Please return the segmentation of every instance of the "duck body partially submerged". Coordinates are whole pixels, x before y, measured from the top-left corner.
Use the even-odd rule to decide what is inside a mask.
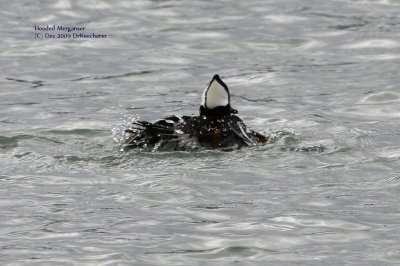
[[[173,151],[191,151],[203,148],[208,149],[236,149],[244,146],[259,145],[267,144],[268,137],[261,134],[247,127],[240,118],[236,115],[237,111],[231,108],[230,103],[230,96],[228,88],[218,75],[215,75],[208,86],[203,93],[199,116],[172,116],[161,119],[153,123],[142,121],[137,121],[133,122],[130,128],[125,130],[124,148],[139,148],[152,150]]]

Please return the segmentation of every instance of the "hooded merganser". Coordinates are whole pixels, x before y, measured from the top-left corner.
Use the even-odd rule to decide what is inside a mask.
[[[197,149],[201,147],[208,148],[239,148],[243,146],[258,145],[262,145],[267,143],[268,137],[263,135],[248,128],[239,117],[235,115],[238,112],[230,106],[230,94],[227,86],[221,79],[219,75],[215,75],[202,94],[202,100],[199,116],[185,116],[181,117],[173,116],[167,117],[152,123],[144,121],[135,121],[130,128],[125,130],[124,148],[143,148],[155,150],[179,150],[188,151]]]

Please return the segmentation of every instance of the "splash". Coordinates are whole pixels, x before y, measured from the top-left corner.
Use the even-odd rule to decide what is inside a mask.
[[[272,132],[270,135],[268,143],[271,144],[275,144],[280,147],[280,149],[285,151],[308,152],[323,152],[327,150],[327,146],[321,143],[308,143],[304,138],[300,132],[290,128],[285,129],[280,131]]]
[[[112,135],[113,139],[118,145],[118,147],[119,151],[123,152],[124,150],[124,146],[127,138],[127,134],[126,130],[130,128],[132,124],[140,120],[140,117],[132,115],[127,115],[122,118],[122,124],[112,128]]]

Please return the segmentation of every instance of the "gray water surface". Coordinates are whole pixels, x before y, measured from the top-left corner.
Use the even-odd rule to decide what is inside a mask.
[[[223,1],[153,1],[45,0],[41,1],[0,1],[0,258],[1,265],[342,265],[388,265],[400,263],[400,122],[400,0],[345,0]],[[273,137],[271,143],[261,147],[251,147],[235,151],[163,152],[119,151],[118,140],[124,127],[134,118],[153,121],[166,115],[197,115],[202,91],[213,75],[219,73],[230,87],[233,106],[248,126]],[[104,39],[36,40],[33,25],[85,26],[91,32],[109,35]]]

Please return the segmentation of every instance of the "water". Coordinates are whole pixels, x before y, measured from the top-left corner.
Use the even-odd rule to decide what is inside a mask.
[[[0,217],[0,260],[2,265],[278,265],[388,265],[400,263],[399,187],[400,183],[400,74],[400,0],[263,1],[249,0],[234,4],[230,1],[117,1],[86,0],[74,2],[66,0],[53,1],[45,0],[34,4],[28,1],[1,2],[0,83]],[[126,121],[136,117],[150,122],[169,114],[186,115],[197,114],[202,90],[216,72],[223,76],[231,91],[233,106],[247,125],[256,130],[273,136],[273,142],[263,147],[252,147],[236,151],[166,152],[155,153],[136,151],[120,153],[112,132],[119,132]],[[64,40],[35,40],[33,26],[42,25],[85,26],[89,32],[110,35],[107,39]]]

